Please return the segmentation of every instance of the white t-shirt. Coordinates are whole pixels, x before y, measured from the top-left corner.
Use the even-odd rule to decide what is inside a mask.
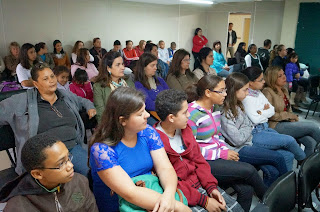
[[[158,48],[158,54],[159,60],[160,58],[163,62],[167,63],[169,60],[170,62],[169,57],[169,53],[167,49],[166,48],[164,49]]]
[[[184,145],[181,134],[181,129],[177,129],[173,138],[166,134],[166,133],[163,129],[160,124],[162,122],[159,122],[156,127],[156,129],[157,129],[164,133],[168,136],[171,148],[175,151],[180,154],[181,153],[185,151]]]
[[[29,80],[31,77],[31,68],[29,69],[24,68],[21,64],[20,62],[17,66],[16,71],[16,72],[18,79],[19,83],[24,82],[22,81]],[[34,87],[29,87],[21,86],[25,89],[30,89]]]
[[[231,46],[232,48],[232,31],[233,30],[229,31],[228,35],[229,33],[229,48]]]

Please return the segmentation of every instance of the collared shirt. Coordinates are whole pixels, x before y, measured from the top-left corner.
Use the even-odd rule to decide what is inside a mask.
[[[49,102],[43,99],[39,92],[37,98],[39,119],[38,134],[46,132],[54,135],[63,142],[64,142],[68,149],[70,149],[77,145],[76,141],[76,127],[77,123],[76,116],[73,114],[64,101],[64,97],[56,90],[57,99],[53,105],[51,106]]]

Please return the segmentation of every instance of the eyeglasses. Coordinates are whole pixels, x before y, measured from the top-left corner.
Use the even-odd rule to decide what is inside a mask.
[[[262,79],[256,81],[256,82],[260,82],[264,81],[264,78],[260,78]]]
[[[223,89],[222,91],[216,91],[212,89],[214,88],[208,90],[212,91],[210,92],[214,92],[220,94],[227,94],[227,89]]]
[[[60,163],[58,167],[52,168],[47,168],[43,167],[38,169],[46,169],[57,170],[61,170],[65,169],[66,166],[68,162],[71,162],[73,158],[73,155],[70,153],[69,152],[68,158],[67,160]]]
[[[182,61],[186,62],[190,62],[192,60],[190,59],[183,59]]]

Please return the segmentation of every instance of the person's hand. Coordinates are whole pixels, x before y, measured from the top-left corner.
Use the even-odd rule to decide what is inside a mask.
[[[228,155],[227,160],[231,160],[238,161],[239,159],[239,154],[236,152],[232,150],[228,150]]]
[[[298,79],[300,78],[300,73],[296,73],[298,74],[295,74],[295,78]]]
[[[215,199],[220,203],[222,204],[224,208],[226,207],[226,203],[223,197],[220,192],[216,189],[215,189],[211,192],[210,197]]]
[[[89,119],[90,119],[96,115],[96,109],[89,109],[87,113],[89,117]]]
[[[225,207],[214,198],[208,198],[208,202],[206,208],[209,212],[222,212],[220,211],[225,210]]]
[[[164,192],[157,201],[154,207],[153,212],[169,212],[174,211],[175,205],[175,194],[169,194],[165,192]]]
[[[264,110],[268,110],[270,107],[270,105],[269,104],[265,104],[264,107],[263,111]]]
[[[181,202],[176,201],[175,210],[175,212],[192,212],[192,210],[186,205],[185,205]]]
[[[227,65],[226,65],[222,68],[228,71],[230,70],[229,66]]]

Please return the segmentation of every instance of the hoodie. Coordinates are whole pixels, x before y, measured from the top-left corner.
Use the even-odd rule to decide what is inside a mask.
[[[71,181],[60,186],[60,189],[55,189],[48,191],[39,185],[29,173],[24,173],[12,181],[6,184],[0,191],[0,203],[7,202],[4,212],[17,212],[15,211],[24,212],[35,211],[58,212],[72,212],[70,211],[85,212],[90,211],[96,212],[98,211],[95,199],[89,187],[87,178],[75,172]]]
[[[193,135],[191,128],[187,124],[187,128],[181,130],[181,134],[183,142],[185,147],[185,151],[180,154],[176,152],[171,148],[168,136],[160,130],[156,129],[157,123],[154,126],[154,127],[160,135],[160,137],[163,142],[165,150],[168,156],[170,161],[174,168],[177,174],[178,178],[178,187],[183,193],[186,197],[190,206],[198,205],[204,208],[208,200],[208,196],[202,194],[197,190],[200,186],[206,190],[209,195],[214,189],[217,189],[218,183],[215,177],[211,173],[211,168],[202,155],[200,151],[200,148]]]

